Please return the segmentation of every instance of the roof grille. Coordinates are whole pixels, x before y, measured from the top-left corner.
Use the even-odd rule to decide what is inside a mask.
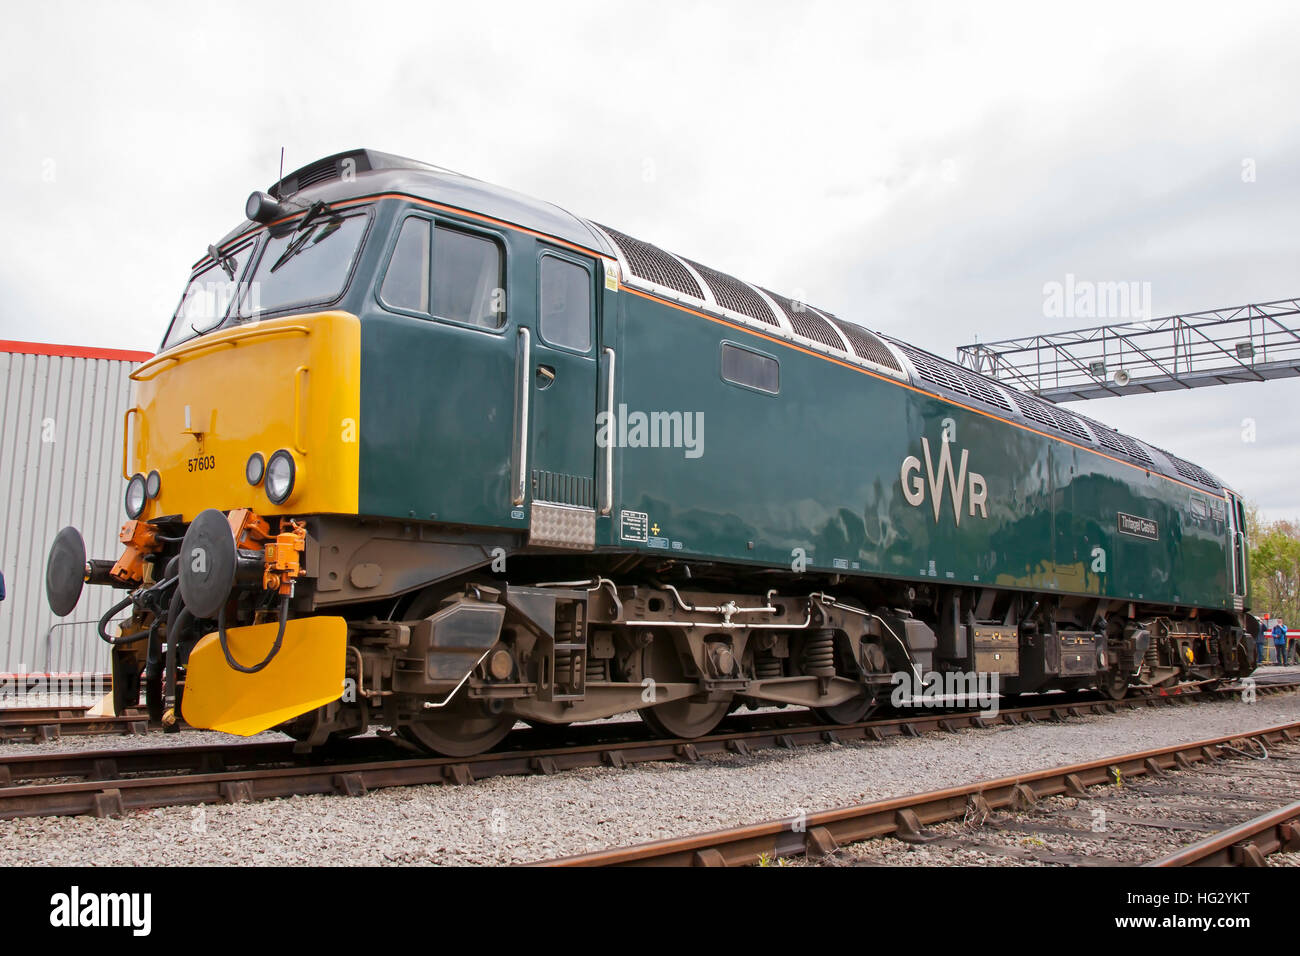
[[[459,175],[434,165],[370,149],[353,149],[317,160],[291,172],[269,187],[268,192],[277,199],[282,199],[306,188],[334,179],[342,178],[344,171],[357,174],[378,170],[390,170],[403,169],[433,171],[449,175]]]
[[[297,190],[302,190],[318,183],[338,177],[339,172],[333,160],[325,160],[307,167],[297,174]]]
[[[1130,458],[1139,461],[1148,466],[1154,465],[1154,461],[1151,457],[1138,441],[1128,436],[1117,432],[1119,438]]]
[[[1163,449],[1159,449],[1174,466],[1178,473],[1184,478],[1218,490],[1222,489],[1220,482],[1204,469]]]
[[[933,385],[938,385],[1009,413],[1014,411],[1001,390],[980,375],[930,353],[893,339],[895,345],[903,351],[916,369],[921,378]]]
[[[1154,461],[1144,447],[1134,439],[1121,433],[1101,422],[1084,416],[1080,416],[1091,428],[1099,443],[1109,451],[1149,467],[1154,466]]]
[[[701,276],[709,287],[717,303],[722,307],[773,326],[779,326],[777,318],[760,296],[744,283],[730,276],[690,260],[684,260]]]
[[[1079,419],[1071,413],[1051,403],[1029,394],[1017,391],[1016,400],[1024,416],[1038,423],[1087,441],[1089,436]]]
[[[1119,441],[1117,433],[1103,426],[1098,425],[1093,429],[1098,441],[1101,445],[1109,450],[1121,455],[1125,454],[1125,446]]]
[[[867,329],[853,323],[841,320],[826,312],[827,317],[844,335],[858,357],[883,367],[902,371],[893,354],[881,340]]]
[[[633,274],[642,279],[669,288],[702,301],[704,297],[697,283],[687,270],[674,258],[657,247],[633,238],[604,225],[596,224],[615,242]]]
[[[781,308],[798,334],[841,352],[845,351],[844,344],[830,324],[811,307],[803,303],[797,303],[768,289],[762,289]]]

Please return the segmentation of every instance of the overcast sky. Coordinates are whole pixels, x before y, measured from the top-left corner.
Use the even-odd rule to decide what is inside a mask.
[[[335,151],[362,145],[419,158],[519,190],[953,358],[956,345],[1097,323],[1044,316],[1044,285],[1072,275],[1088,282],[1148,282],[1155,316],[1300,296],[1299,9],[1293,4],[978,4],[549,4],[317,3],[307,4],[29,4],[7,11],[0,88],[0,171],[7,227],[0,236],[0,337],[155,350],[191,263],[241,218],[246,195],[275,181],[282,145],[288,170]],[[1300,516],[1300,380],[1075,404],[1071,406],[1209,467],[1274,517]],[[1256,442],[1242,441],[1245,418],[1255,419]]]

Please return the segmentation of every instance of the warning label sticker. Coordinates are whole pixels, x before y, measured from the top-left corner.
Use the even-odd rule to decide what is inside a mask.
[[[643,512],[627,511],[620,511],[621,517],[621,532],[620,536],[622,540],[646,543],[648,538],[648,514]]]

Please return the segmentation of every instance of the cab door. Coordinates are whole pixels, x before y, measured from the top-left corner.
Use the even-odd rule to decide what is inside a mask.
[[[596,508],[598,503],[596,429],[599,368],[598,335],[598,264],[590,257],[543,245],[537,259],[535,338],[531,348],[529,383],[532,410],[532,449],[526,477],[530,509],[530,544],[581,550],[594,549]]]
[[[1229,578],[1232,588],[1233,610],[1243,610],[1247,593],[1248,574],[1247,563],[1247,548],[1245,534],[1245,516],[1240,501],[1234,493],[1228,492],[1226,496],[1227,526],[1230,538],[1230,571]]]

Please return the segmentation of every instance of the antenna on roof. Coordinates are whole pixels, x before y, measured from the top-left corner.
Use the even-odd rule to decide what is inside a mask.
[[[281,150],[280,163],[279,175],[277,182],[283,180],[283,172],[284,160],[285,148],[282,144]]]

